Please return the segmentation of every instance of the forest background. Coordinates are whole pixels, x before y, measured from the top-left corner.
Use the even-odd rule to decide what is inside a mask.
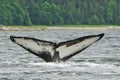
[[[26,26],[35,25],[120,25],[120,0],[0,0],[0,25],[4,25],[8,26],[15,25],[21,26],[20,25]]]

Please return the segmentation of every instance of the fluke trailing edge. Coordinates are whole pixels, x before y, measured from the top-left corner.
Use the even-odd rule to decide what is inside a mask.
[[[47,62],[56,62],[65,61],[72,57],[73,56],[79,53],[94,43],[101,39],[104,35],[104,33],[96,35],[91,35],[82,37],[75,39],[63,42],[61,42],[57,44],[53,42],[42,40],[37,39],[33,38],[25,37],[20,37],[10,36],[10,39],[15,43],[22,47],[28,51],[41,58]]]

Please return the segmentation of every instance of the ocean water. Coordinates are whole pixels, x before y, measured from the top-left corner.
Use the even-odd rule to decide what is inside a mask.
[[[102,29],[100,30],[55,30],[47,31],[49,30],[41,31],[6,31],[0,32],[0,80],[119,80],[120,78],[120,30],[111,30],[113,29],[107,30]],[[60,42],[69,40],[88,35],[98,34],[100,33],[105,33],[105,36],[99,41],[88,48],[82,52],[73,57],[67,61],[63,63],[47,63],[45,62],[40,58],[28,52],[22,48],[15,44],[10,41],[9,36],[12,35],[19,36],[23,36],[32,37],[44,40],[51,41],[58,43]]]

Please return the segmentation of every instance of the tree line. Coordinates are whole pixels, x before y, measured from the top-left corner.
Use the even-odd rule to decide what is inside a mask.
[[[0,24],[5,25],[42,25],[54,25],[71,24],[107,24],[120,25],[120,0],[0,0]]]

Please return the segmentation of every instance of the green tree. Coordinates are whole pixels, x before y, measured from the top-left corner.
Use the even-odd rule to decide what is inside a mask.
[[[5,3],[7,4],[4,4],[0,5],[0,24],[7,25],[12,25],[13,21],[11,20],[13,20],[12,16],[10,12],[10,9],[9,8],[13,7],[9,4],[10,3],[6,1]]]
[[[14,7],[12,15],[13,17],[13,21],[14,23],[12,24],[16,25],[20,25],[24,24],[24,11],[20,4],[17,2],[11,2],[11,5]]]
[[[99,21],[98,17],[95,15],[93,15],[89,21],[89,24],[100,24]]]

